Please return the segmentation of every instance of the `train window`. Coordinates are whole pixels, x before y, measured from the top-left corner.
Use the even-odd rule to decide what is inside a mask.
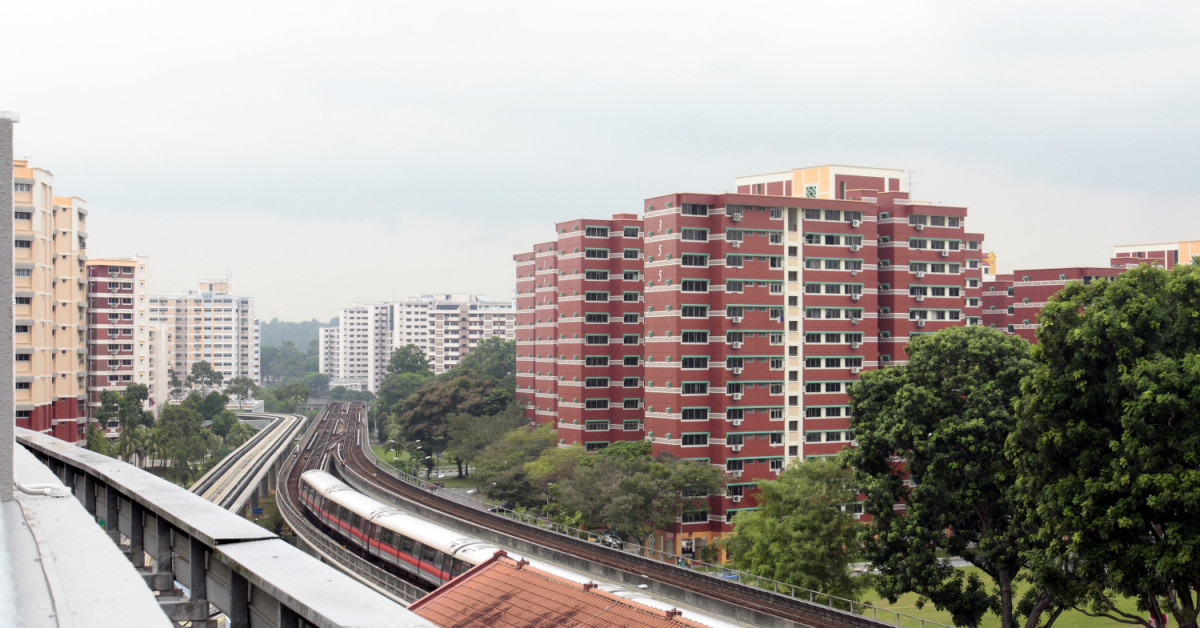
[[[451,572],[453,565],[453,558],[448,554],[441,554],[442,560],[441,571],[447,574],[447,577],[453,577]]]
[[[461,574],[467,571],[471,566],[470,564],[458,559],[454,559],[454,569],[453,574],[456,576]]]
[[[407,537],[401,537],[401,541],[400,546],[401,551],[409,555],[414,555],[414,542],[411,538]]]
[[[428,546],[422,546],[421,551],[421,561],[436,566],[436,559],[438,553],[435,548]]]

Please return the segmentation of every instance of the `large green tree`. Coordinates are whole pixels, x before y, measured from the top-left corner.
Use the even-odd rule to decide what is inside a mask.
[[[209,444],[201,427],[203,419],[199,411],[187,403],[178,405],[170,404],[164,405],[160,410],[155,436],[162,455],[169,460],[169,471],[175,482],[188,483],[196,474],[200,462],[207,458],[209,451]]]
[[[844,452],[846,462],[855,469],[855,485],[866,497],[864,508],[873,518],[863,540],[867,557],[881,570],[876,589],[893,601],[902,593],[914,591],[950,613],[957,625],[977,626],[985,613],[995,611],[1003,628],[1016,625],[1014,582],[1023,569],[1028,530],[1014,493],[1015,470],[1004,452],[1005,442],[1017,423],[1012,404],[1019,393],[1021,380],[1032,368],[1028,342],[988,327],[977,326],[952,328],[910,339],[907,364],[865,373],[849,390],[852,404],[851,426],[859,445]],[[996,586],[989,588],[979,577],[953,567],[935,554],[939,548],[961,557],[992,578]],[[1027,620],[1033,627],[1053,600],[1051,594],[1035,588],[1038,603]]]
[[[1090,585],[1092,609],[1119,621],[1145,623],[1144,614],[1121,613],[1102,593],[1106,588],[1140,599],[1142,607],[1169,612],[1182,627],[1195,628],[1200,579],[1200,265],[1192,264],[1166,271],[1143,266],[1108,282],[1070,283],[1043,308],[1034,356],[1036,367],[1025,387],[1018,430],[1011,436],[1009,453],[1017,469],[1020,492],[1037,525],[1036,538],[1042,543],[1041,558],[1052,560],[1067,557],[1076,574]]]
[[[798,586],[854,600],[867,582],[854,576],[850,566],[856,555],[858,525],[844,507],[857,501],[857,495],[850,483],[850,471],[840,462],[824,459],[815,459],[792,464],[784,470],[777,481],[759,482],[758,509],[739,513],[733,533],[725,541],[732,565],[738,569]]]
[[[480,376],[472,373],[463,376],[438,380],[417,390],[405,403],[403,412],[395,419],[402,427],[406,440],[418,440],[435,445],[437,451],[445,450],[447,435],[447,416],[456,413],[483,416],[499,413],[513,400],[513,392],[499,388],[495,380],[486,376]]]
[[[482,416],[456,412],[447,417],[447,441],[446,454],[457,464],[459,477],[463,477],[476,457],[486,447],[502,438],[508,432],[528,423],[522,408],[514,402],[509,404],[500,412]]]
[[[503,389],[515,389],[515,364],[516,356],[515,341],[506,340],[498,336],[492,336],[481,341],[462,358],[452,371],[457,375],[472,372],[493,377]]]
[[[431,377],[433,373],[424,351],[414,345],[409,344],[394,350],[390,357],[387,369],[388,374],[400,374],[409,373]]]
[[[231,379],[225,389],[225,393],[240,402],[251,397],[257,386],[252,379],[244,376],[240,376]]]
[[[220,387],[224,376],[220,371],[215,370],[209,362],[203,360],[193,363],[189,374],[187,378],[187,382],[190,386],[204,388]]]

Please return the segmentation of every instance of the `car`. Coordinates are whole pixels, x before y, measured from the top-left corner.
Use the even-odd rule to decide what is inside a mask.
[[[623,541],[617,536],[613,534],[607,533],[599,535],[596,539],[597,542],[603,545],[617,549],[623,549]]]

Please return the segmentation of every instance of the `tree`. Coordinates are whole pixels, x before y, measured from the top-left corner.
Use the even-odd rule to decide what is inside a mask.
[[[236,414],[229,410],[223,409],[215,415],[212,419],[211,429],[216,435],[224,438],[234,426],[238,424],[238,418]]]
[[[854,600],[867,582],[862,578],[853,577],[849,564],[854,560],[858,525],[843,507],[856,501],[857,495],[849,483],[851,472],[839,462],[819,458],[792,464],[784,470],[777,481],[759,482],[758,509],[739,513],[733,533],[725,540],[734,568],[794,585]]]
[[[213,391],[204,397],[198,408],[197,408],[204,420],[212,421],[220,412],[225,411],[225,407],[229,400],[227,396],[219,392]]]
[[[239,376],[230,380],[225,389],[225,393],[240,402],[250,398],[257,386],[251,378],[243,376]]]
[[[303,383],[295,382],[275,388],[272,392],[277,404],[275,408],[266,408],[271,412],[281,412],[290,413],[295,412],[298,405],[305,402],[309,397],[309,390]]]
[[[1025,564],[1021,555],[1028,533],[1013,491],[1014,468],[1004,453],[1005,441],[1017,422],[1011,404],[1019,394],[1021,378],[1032,369],[1028,342],[984,326],[951,328],[910,339],[908,364],[864,373],[859,383],[850,387],[852,427],[859,446],[844,452],[846,462],[855,469],[854,482],[866,497],[864,509],[874,517],[863,538],[866,555],[882,573],[876,590],[893,601],[904,592],[915,591],[950,613],[957,625],[976,626],[987,611],[995,609],[1003,628],[1014,626],[1013,584]],[[990,591],[977,576],[964,574],[936,556],[938,547],[965,559],[995,580],[996,589]],[[1041,611],[1051,603],[1049,592],[1038,591],[1040,604],[1028,621],[1036,625]],[[905,459],[902,468],[891,462],[893,455]],[[904,502],[905,510],[894,510],[893,505]]]
[[[225,436],[224,441],[226,446],[235,449],[243,444],[256,434],[256,430],[248,424],[238,422],[233,425]]]
[[[433,372],[423,350],[410,344],[394,350],[390,358],[387,368],[388,374],[403,374],[408,373],[427,376],[432,376]]]
[[[376,414],[383,416],[397,416],[405,412],[405,403],[411,396],[428,383],[433,380],[432,375],[413,373],[394,373],[385,376],[381,383],[377,393]]]
[[[447,442],[446,453],[457,465],[459,478],[464,476],[464,466],[469,468],[472,461],[486,446],[502,438],[504,434],[514,429],[528,424],[522,408],[513,402],[499,413],[479,417],[463,413],[455,413],[447,416]]]
[[[261,363],[264,382],[278,383],[291,382],[302,377],[306,371],[307,355],[299,350],[294,341],[290,340],[284,340],[277,346],[262,346],[261,351]]]
[[[162,453],[170,462],[170,470],[176,481],[186,484],[195,474],[196,464],[207,457],[209,447],[201,428],[202,418],[199,411],[186,404],[168,404],[161,407],[156,436]]]
[[[89,422],[86,429],[86,445],[89,450],[111,457],[114,456],[111,445],[102,431],[97,428],[95,423]]]
[[[498,388],[494,379],[474,373],[449,379],[437,380],[421,388],[404,403],[404,412],[395,419],[402,426],[407,440],[419,440],[434,445],[438,451],[444,450],[446,443],[447,416],[456,413],[482,416],[500,413],[512,400],[513,392]]]
[[[1147,624],[1143,614],[1122,613],[1101,593],[1107,588],[1139,599],[1143,609],[1169,612],[1181,627],[1195,628],[1200,579],[1200,433],[1200,266],[1193,263],[1166,271],[1143,266],[1108,282],[1070,283],[1042,308],[1034,371],[1025,384],[1019,423],[1007,450],[1016,467],[1018,489],[1035,522],[1034,536],[1042,545],[1037,553],[1045,560],[1068,557],[1076,575],[1088,584],[1092,610],[1118,621]]]
[[[331,377],[327,374],[315,372],[306,372],[300,381],[310,390],[310,397],[316,397],[321,398],[327,395],[328,391],[328,387]]]
[[[506,340],[499,336],[491,336],[481,341],[462,358],[452,370],[456,376],[471,372],[492,377],[506,390],[515,389],[516,356],[515,341]]]
[[[545,451],[556,446],[558,439],[556,430],[551,426],[540,426],[535,428],[519,427],[508,432],[499,440],[486,447],[476,458],[476,481],[487,496],[512,505],[536,505],[538,501],[525,475],[525,465],[535,460]]]
[[[193,363],[187,380],[189,385],[194,387],[207,388],[219,387],[223,380],[223,374],[215,370],[209,362],[201,360],[200,362]]]
[[[182,395],[182,391],[184,384],[179,378],[175,370],[173,368],[168,370],[169,382],[168,382],[172,396],[177,397]]]

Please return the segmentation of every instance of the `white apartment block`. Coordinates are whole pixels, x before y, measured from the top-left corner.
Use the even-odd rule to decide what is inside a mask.
[[[128,257],[89,259],[87,263],[88,319],[88,394],[89,416],[93,418],[100,405],[100,392],[105,390],[122,391],[133,382],[148,386],[151,407],[165,402],[169,393],[168,369],[173,367],[173,329],[162,323],[150,323],[148,257]]]
[[[222,374],[226,382],[235,377],[247,377],[260,383],[260,322],[255,316],[253,299],[229,294],[229,281],[200,281],[199,290],[181,294],[150,297],[150,323],[163,323],[173,335],[174,354],[172,366],[180,380],[184,380],[195,362],[206,361]]]
[[[512,302],[490,301],[483,297],[467,294],[435,294],[399,301],[355,306],[341,310],[338,327],[320,329],[319,372],[331,375],[330,387],[343,386],[353,389],[376,391],[384,377],[391,354],[397,348],[411,344],[423,350],[434,372],[440,374],[450,369],[483,339],[494,336],[510,340],[515,338],[515,312]]]

